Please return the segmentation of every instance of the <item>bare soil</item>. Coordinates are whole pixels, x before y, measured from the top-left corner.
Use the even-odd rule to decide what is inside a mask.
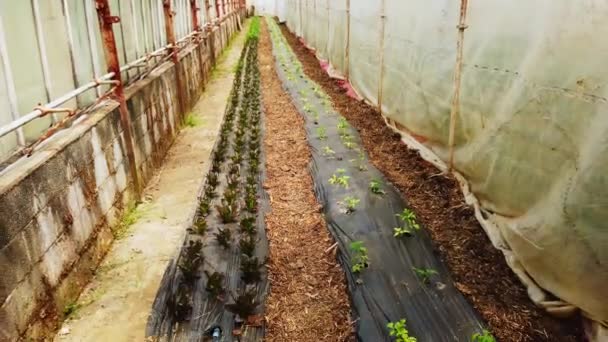
[[[425,227],[430,231],[436,250],[451,271],[455,284],[485,320],[495,337],[501,341],[582,341],[581,319],[577,317],[565,320],[554,318],[531,302],[525,288],[507,265],[502,253],[494,248],[476,219],[472,208],[466,205],[456,180],[451,177],[436,176],[440,171],[420,157],[417,152],[408,148],[401,140],[400,135],[392,131],[375,108],[347,96],[337,80],[330,78],[320,66],[312,51],[306,48],[283,24],[281,28],[290,45],[303,64],[306,75],[322,86],[325,92],[331,97],[335,110],[344,115],[352,126],[357,129],[373,164],[403,193]],[[287,124],[293,126],[294,119]],[[291,153],[290,158],[299,154]]]
[[[265,127],[264,145],[266,156],[266,180],[264,186],[270,197],[271,211],[265,218],[270,254],[268,266],[270,293],[267,299],[265,316],[267,322],[266,341],[346,341],[351,339],[350,310],[344,275],[336,259],[336,249],[331,248],[334,242],[326,228],[326,224],[313,192],[313,182],[308,167],[311,156],[305,133],[303,120],[292,103],[288,94],[284,91],[276,73],[268,29],[264,22],[259,48],[259,56]]]

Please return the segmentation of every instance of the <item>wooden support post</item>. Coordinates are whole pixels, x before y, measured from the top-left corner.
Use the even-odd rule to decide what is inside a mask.
[[[386,12],[385,7],[386,7],[385,0],[381,0],[381,13],[380,18],[381,22],[380,37],[380,70],[379,77],[378,100],[378,105],[381,116],[383,115],[382,104],[383,106],[383,85],[384,71],[385,73],[384,66],[384,60],[385,38]]]
[[[179,47],[177,46],[174,29],[174,14],[171,0],[163,0],[163,4],[165,23],[166,40],[170,47],[172,60],[175,66],[175,72],[178,102],[178,116],[181,117],[181,121],[184,122],[186,108],[185,105],[185,100],[183,94],[182,82],[179,67],[180,64],[178,55],[179,51]]]
[[[119,16],[112,16],[109,5],[108,0],[95,0],[98,17],[108,72],[114,73],[113,81],[115,81],[114,92],[115,97],[119,104],[120,119],[123,132],[124,140],[130,172],[133,178],[133,182],[135,190],[135,195],[139,200],[142,190],[136,164],[132,134],[131,132],[132,126],[129,113],[124,94],[123,84],[121,76],[119,60],[114,33],[112,25],[120,21]]]
[[[449,147],[449,167],[448,171],[453,171],[454,153],[454,149],[455,129],[457,117],[459,115],[460,107],[460,91],[462,67],[464,32],[467,27],[466,23],[466,19],[468,0],[461,0],[460,14],[459,23],[457,27],[458,31],[456,64],[454,76],[454,85],[450,116],[449,139],[448,143]]]

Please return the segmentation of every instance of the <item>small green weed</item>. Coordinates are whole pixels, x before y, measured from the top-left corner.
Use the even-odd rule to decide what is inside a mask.
[[[432,276],[437,274],[439,273],[435,270],[431,268],[419,268],[413,267],[412,269],[416,274],[422,281],[423,283],[427,284]]]
[[[140,211],[134,201],[127,206],[127,208],[123,214],[121,219],[117,225],[113,227],[112,232],[113,235],[116,240],[120,240],[127,236],[129,229],[143,214],[141,210]]]
[[[483,333],[476,333],[472,335],[471,340],[473,342],[496,342],[496,340],[492,334],[488,331],[483,329]]]
[[[406,319],[402,319],[396,322],[391,322],[386,325],[389,330],[389,335],[395,337],[395,342],[417,342],[416,338],[409,335],[409,333],[406,327]]]
[[[367,249],[364,245],[363,241],[353,241],[350,245],[350,249],[353,254],[352,261],[352,266],[351,268],[353,273],[359,273],[365,268],[369,267],[369,258],[367,253]]]
[[[192,113],[191,113],[189,114],[188,114],[185,120],[185,125],[188,127],[195,127],[199,125],[200,125],[200,119],[197,117]]]

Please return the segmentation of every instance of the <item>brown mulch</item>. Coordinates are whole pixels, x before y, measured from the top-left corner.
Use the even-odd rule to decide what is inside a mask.
[[[420,157],[416,151],[410,149],[401,141],[400,136],[389,128],[375,108],[347,96],[336,80],[331,78],[323,71],[313,53],[309,50],[282,24],[281,29],[288,42],[302,63],[307,76],[322,86],[325,92],[331,97],[335,110],[344,115],[352,126],[357,129],[372,162],[405,196],[422,223],[431,233],[435,248],[450,270],[457,287],[482,316],[497,339],[501,341],[582,341],[581,319],[577,317],[561,320],[550,316],[530,301],[525,288],[507,265],[502,252],[494,248],[476,219],[472,208],[466,205],[457,183],[452,177],[435,177],[440,171]]]
[[[349,341],[352,334],[349,301],[343,272],[336,259],[336,249],[331,248],[334,242],[326,228],[326,224],[313,192],[313,182],[308,167],[311,156],[306,139],[303,120],[282,87],[275,70],[269,33],[264,22],[259,47],[259,57],[263,103],[265,114],[265,130],[264,145],[266,157],[266,179],[264,186],[270,197],[271,211],[265,218],[270,254],[268,266],[270,286],[270,293],[266,302],[266,341]]]

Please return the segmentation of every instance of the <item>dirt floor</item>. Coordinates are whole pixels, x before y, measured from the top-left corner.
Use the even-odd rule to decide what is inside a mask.
[[[323,71],[313,53],[304,46],[285,26],[281,25],[283,33],[304,66],[304,71],[311,79],[320,84],[332,100],[335,109],[347,118],[350,124],[358,130],[364,145],[373,163],[403,193],[425,227],[430,231],[437,251],[450,269],[456,285],[487,322],[497,340],[510,342],[521,341],[582,341],[581,321],[578,317],[567,320],[559,320],[550,316],[531,302],[524,287],[507,265],[501,252],[495,249],[476,220],[472,209],[465,204],[457,183],[454,179],[435,175],[440,173],[435,167],[421,158],[417,152],[409,149],[401,140],[400,136],[387,127],[379,113],[372,107],[347,96],[336,80],[331,78]]]
[[[195,207],[198,203],[197,191],[204,179],[204,171],[217,136],[233,81],[235,68],[243,46],[246,29],[244,29],[225,52],[203,94],[191,112],[191,126],[182,130],[171,148],[163,165],[145,190],[143,203],[126,215],[125,223],[130,224],[124,238],[116,241],[92,281],[75,304],[70,318],[63,323],[54,341],[113,341],[144,341],[146,323],[162,277],[168,263],[178,251]]]
[[[321,207],[316,201],[313,191],[313,183],[308,167],[311,156],[306,139],[303,120],[284,90],[275,70],[269,33],[264,22],[259,48],[265,127],[264,143],[267,175],[264,187],[270,196],[271,212],[265,217],[270,250],[269,267],[270,292],[266,306],[266,318],[267,324],[266,341],[350,341],[352,331],[349,303],[343,272],[336,259],[336,248],[331,249],[333,242],[321,213]]]

